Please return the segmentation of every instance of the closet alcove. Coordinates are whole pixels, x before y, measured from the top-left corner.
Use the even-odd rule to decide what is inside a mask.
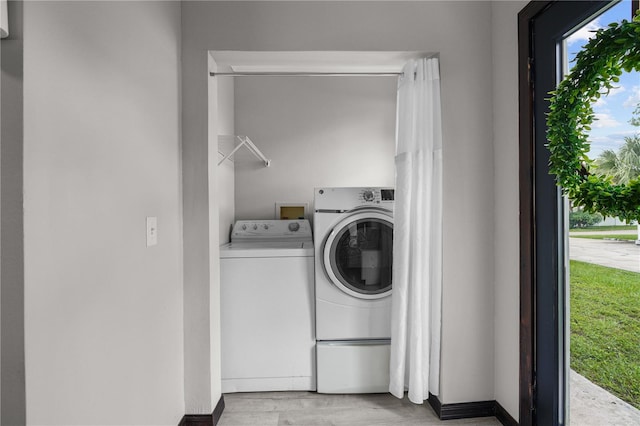
[[[309,217],[312,221],[314,188],[326,186],[341,187],[394,187],[395,163],[394,165],[397,80],[405,64],[411,59],[434,55],[427,52],[256,52],[210,51],[210,113],[211,142],[218,144],[218,167],[214,170],[217,195],[213,200],[217,207],[219,223],[218,246],[229,242],[230,228],[236,220],[253,220],[274,219],[274,205],[288,203],[309,205]],[[265,167],[266,159],[272,160],[271,167]]]

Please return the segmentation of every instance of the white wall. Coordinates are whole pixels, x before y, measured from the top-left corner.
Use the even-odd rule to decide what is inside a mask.
[[[314,187],[329,186],[394,186],[394,172],[396,79],[387,77],[319,77],[311,78],[289,77],[245,77],[236,79],[236,119],[238,132],[249,137],[273,163],[268,169],[254,156],[243,156],[236,161],[236,210],[238,219],[274,219],[274,203],[279,202],[306,202],[309,208],[309,218],[312,219]]]
[[[180,2],[24,2],[24,166],[26,393],[27,424],[177,424],[184,413],[183,336],[181,241],[180,94]],[[158,245],[145,247],[145,216],[158,217]]]
[[[187,191],[194,206],[199,195],[207,197],[207,165],[200,158],[206,158],[207,124],[206,112],[207,62],[203,54],[207,50],[342,50],[421,51],[440,52],[442,81],[444,156],[444,260],[442,378],[441,401],[447,403],[488,400],[494,399],[494,196],[492,97],[491,4],[487,2],[430,2],[183,2],[183,51],[184,152],[189,154],[191,171],[185,173],[185,225],[188,213],[194,217],[194,230],[203,219],[187,201]],[[185,256],[185,289],[186,304],[196,306],[203,296],[212,303],[207,308],[213,313],[219,309],[219,295],[206,288],[205,276],[218,274],[202,261],[194,261],[188,267]],[[195,378],[186,380],[186,392],[194,396],[193,404],[208,408],[220,395],[197,393],[202,383]],[[188,242],[185,229],[185,250],[196,255],[204,243],[194,234]],[[220,382],[219,371],[212,371],[199,360],[202,373],[213,382]],[[213,341],[209,330],[201,330],[190,338]]]
[[[219,166],[217,166],[218,192],[220,196],[218,205],[219,213],[219,244],[229,243],[230,229],[234,222],[235,218],[235,166],[233,158],[227,160]],[[218,93],[217,99],[218,105],[217,124],[218,122],[218,133],[222,135],[236,135],[235,122],[234,93],[235,83],[233,77],[218,77],[216,81]],[[219,143],[218,150],[218,161],[222,160],[226,154],[230,152],[233,148],[233,143],[222,148]]]
[[[214,255],[211,251],[211,244],[218,244],[219,223],[218,206],[210,210],[210,189],[216,189],[217,182],[214,161],[208,160],[217,158],[217,140],[211,141],[209,133],[217,136],[217,127],[210,129],[209,120],[217,121],[217,88],[209,84],[209,56],[206,50],[200,49],[196,41],[202,39],[198,31],[193,31],[192,20],[187,12],[188,2],[182,2],[182,147],[183,193],[183,237],[184,301],[185,414],[211,414],[220,395],[219,391],[212,394],[214,385],[220,386],[220,370],[212,367],[211,359],[220,357],[219,350],[211,347],[212,341],[219,341],[219,333],[212,333],[210,325],[212,314],[219,316],[219,308],[211,312],[211,297],[219,306],[219,294],[210,290],[215,275],[219,276],[219,271],[212,269]],[[209,224],[216,218],[215,231]]]
[[[494,190],[495,212],[494,218],[495,236],[494,245],[495,257],[494,261],[495,275],[495,313],[494,317],[495,351],[494,364],[495,398],[514,418],[518,420],[519,402],[519,297],[519,185],[518,110],[518,78],[517,13],[529,2],[525,1],[497,1],[492,4],[493,109],[494,143]]]

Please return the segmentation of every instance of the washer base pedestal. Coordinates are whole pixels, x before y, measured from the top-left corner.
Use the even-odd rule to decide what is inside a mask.
[[[379,340],[324,341],[318,341],[316,346],[317,354],[317,393],[339,394],[362,393],[387,393],[389,389],[389,374],[390,340]]]

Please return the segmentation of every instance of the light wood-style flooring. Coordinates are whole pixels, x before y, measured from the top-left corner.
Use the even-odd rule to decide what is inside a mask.
[[[410,402],[406,397],[400,400],[389,394],[328,395],[311,392],[262,392],[258,393],[237,393],[224,395],[225,408],[218,426],[258,425],[263,426],[296,425],[305,426],[334,425],[338,426],[391,425],[405,426],[423,425],[442,425],[446,426],[467,425],[501,425],[495,417],[440,421],[428,403],[417,405]]]

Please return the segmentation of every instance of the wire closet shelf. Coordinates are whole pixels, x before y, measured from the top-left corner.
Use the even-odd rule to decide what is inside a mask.
[[[241,148],[244,146],[255,156],[263,162],[265,167],[270,167],[272,161],[266,157],[257,147],[251,140],[248,136],[240,135],[218,135],[219,143],[223,142],[230,141],[236,146],[218,162],[218,166],[219,166],[232,156]],[[235,145],[236,140],[240,142],[239,144]]]

